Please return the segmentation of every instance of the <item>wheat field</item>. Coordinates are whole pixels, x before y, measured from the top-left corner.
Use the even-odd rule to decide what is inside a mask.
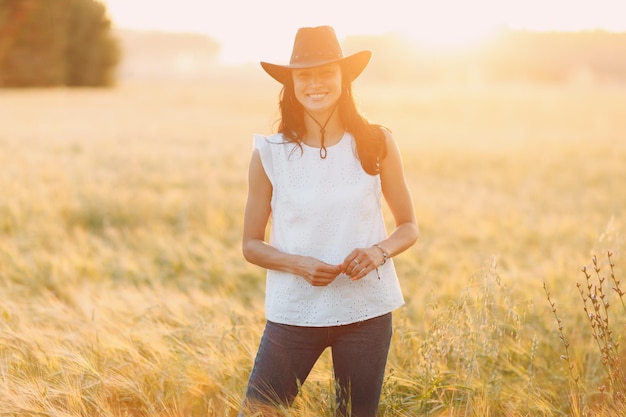
[[[124,84],[109,90],[88,89],[0,90],[0,416],[233,416],[237,413],[263,326],[264,271],[245,262],[240,253],[240,238],[253,133],[269,133],[275,125],[278,85],[253,78],[227,77],[206,83]],[[390,127],[400,146],[421,232],[417,245],[395,259],[407,303],[394,315],[394,334],[379,416],[617,416],[625,411],[619,342],[625,334],[626,308],[617,290],[626,266],[626,86],[502,86],[389,86],[356,84],[358,103],[369,119]],[[292,409],[284,411],[289,416],[332,416],[331,357],[323,355]],[[604,300],[611,300],[606,327],[614,341],[610,356],[588,316],[577,283],[591,292],[602,284]],[[598,273],[587,279],[581,269],[596,256]]]

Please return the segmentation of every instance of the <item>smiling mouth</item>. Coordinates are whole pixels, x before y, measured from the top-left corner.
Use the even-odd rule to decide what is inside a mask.
[[[307,97],[313,99],[321,99],[323,98],[328,94],[324,93],[315,93],[311,94],[307,94]]]

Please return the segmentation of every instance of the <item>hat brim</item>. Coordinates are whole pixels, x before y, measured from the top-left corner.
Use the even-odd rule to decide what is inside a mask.
[[[336,62],[342,66],[343,75],[352,81],[358,77],[369,63],[372,53],[366,50],[338,59],[326,60],[292,64],[288,65],[281,65],[264,62],[259,62],[264,70],[273,78],[283,85],[289,78],[293,69],[301,69],[312,68]]]

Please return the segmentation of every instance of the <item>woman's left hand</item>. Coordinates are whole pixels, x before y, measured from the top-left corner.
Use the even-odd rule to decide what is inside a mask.
[[[358,280],[364,277],[371,272],[375,270],[383,263],[384,259],[382,252],[378,247],[369,247],[367,248],[358,248],[353,250],[344,260],[342,264],[342,272],[349,276],[353,280]]]

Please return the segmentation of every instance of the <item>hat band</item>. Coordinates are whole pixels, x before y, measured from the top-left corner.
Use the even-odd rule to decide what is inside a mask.
[[[308,62],[317,62],[325,60],[335,60],[342,59],[343,55],[340,52],[332,54],[329,54],[328,51],[321,51],[321,53],[314,53],[300,54],[292,55],[290,62],[291,65],[296,64],[300,64]]]

